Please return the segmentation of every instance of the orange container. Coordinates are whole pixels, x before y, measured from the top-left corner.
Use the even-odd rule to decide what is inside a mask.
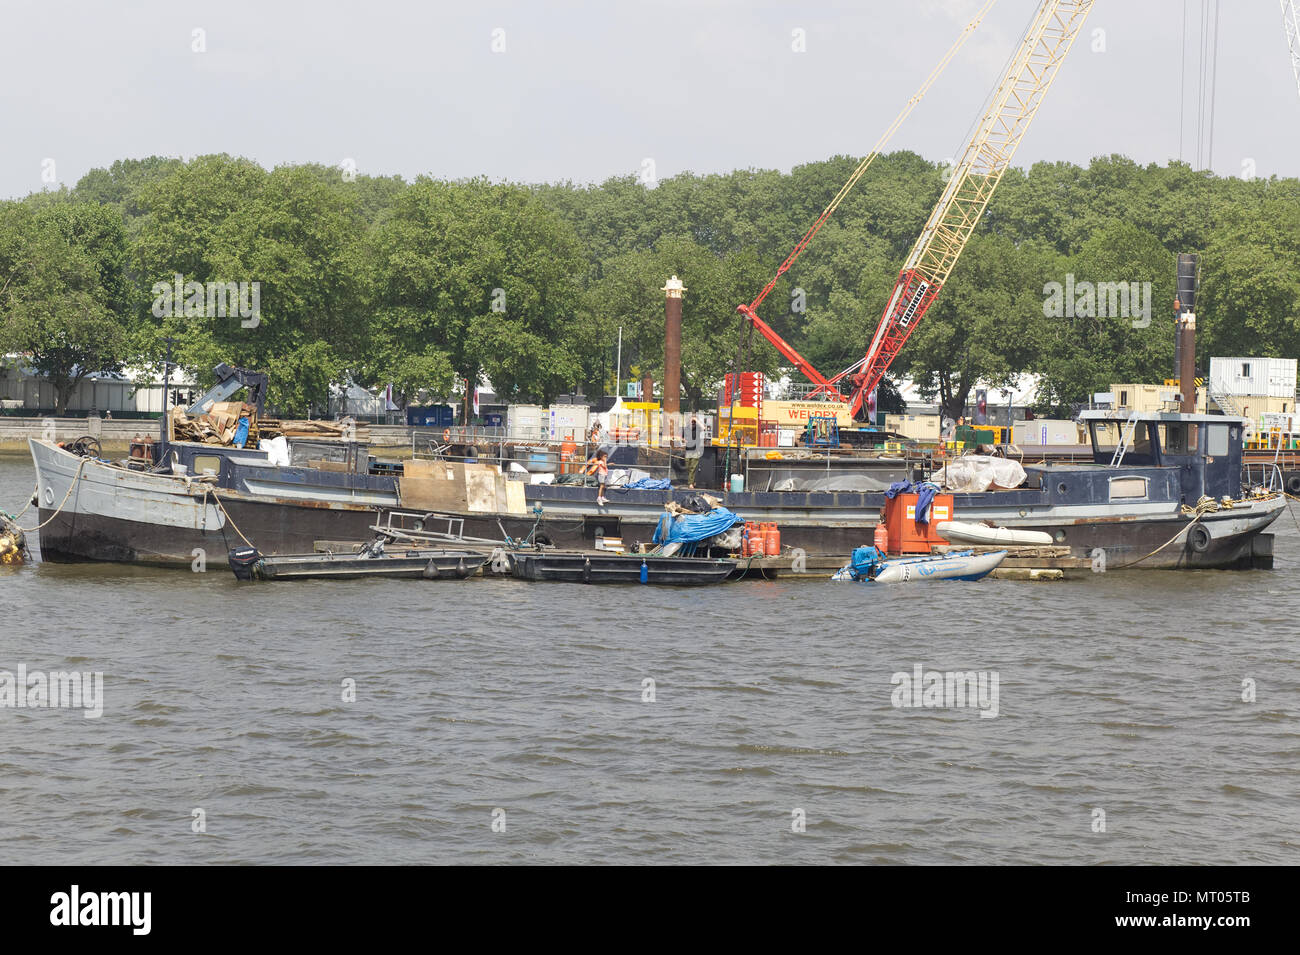
[[[769,523],[765,525],[764,540],[765,554],[772,556],[779,555],[781,546],[779,529],[775,523]]]
[[[928,524],[915,521],[915,511],[918,498],[916,494],[903,493],[886,500],[887,552],[891,554],[930,553],[932,546],[948,543],[934,531],[938,523],[953,520],[953,496],[949,494],[936,494],[931,505]]]
[[[874,535],[874,547],[883,554],[888,553],[888,529],[886,523],[882,520],[877,524]]]

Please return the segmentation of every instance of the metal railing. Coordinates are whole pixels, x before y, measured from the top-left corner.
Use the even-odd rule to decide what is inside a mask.
[[[1268,493],[1281,493],[1284,489],[1283,477],[1281,470],[1276,464],[1268,463],[1246,463],[1242,465],[1241,484],[1243,491],[1258,488]]]

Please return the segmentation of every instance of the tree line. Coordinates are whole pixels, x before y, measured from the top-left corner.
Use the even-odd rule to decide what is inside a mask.
[[[218,361],[270,372],[270,401],[282,414],[320,413],[334,384],[393,385],[409,400],[443,400],[463,382],[486,376],[505,400],[547,402],[561,393],[612,394],[615,378],[663,377],[663,280],[675,273],[685,282],[682,382],[685,406],[707,408],[736,359],[742,323],[735,306],[751,301],[858,162],[846,155],[780,172],[754,169],[707,175],[687,173],[649,184],[630,174],[590,186],[367,176],[319,164],[264,168],[246,159],[212,154],[185,161],[154,156],[89,171],[75,186],[0,203],[0,353],[23,353],[54,383],[61,410],[82,376],[129,367],[157,369],[171,338],[174,360],[205,382]],[[1198,368],[1212,355],[1300,355],[1300,179],[1224,179],[1179,163],[1143,166],[1113,155],[1084,166],[1061,162],[1009,170],[945,288],[892,367],[891,377],[911,376],[950,413],[958,413],[978,378],[998,385],[1025,371],[1041,375],[1040,412],[1062,414],[1115,381],[1158,381],[1172,374],[1175,253],[1200,252]],[[760,309],[761,316],[824,373],[838,372],[862,357],[908,251],[943,189],[945,168],[911,152],[881,156]],[[783,359],[762,341],[747,359],[752,369],[779,374]],[[614,368],[618,329],[623,333],[622,368]]]

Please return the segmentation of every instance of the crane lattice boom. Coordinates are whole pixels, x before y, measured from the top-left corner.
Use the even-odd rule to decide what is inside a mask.
[[[1280,0],[1283,17],[1283,25],[1288,46],[1293,73],[1297,84],[1297,91],[1300,92],[1300,20],[1294,0]]]
[[[1045,0],[1024,38],[975,133],[950,176],[945,189],[906,260],[868,350],[853,379],[852,411],[858,412],[866,395],[874,388],[935,299],[980,220],[998,184],[1092,7],[1093,0]],[[852,367],[829,381],[831,386],[851,371]]]

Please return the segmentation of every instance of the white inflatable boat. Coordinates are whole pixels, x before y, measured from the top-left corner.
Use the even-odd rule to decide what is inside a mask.
[[[938,523],[935,529],[940,536],[953,543],[987,546],[1044,546],[1054,543],[1051,535],[1045,532],[1004,527],[991,527],[986,525],[966,522],[949,521]]]
[[[873,583],[894,583],[933,580],[979,580],[1000,565],[1007,555],[1007,550],[977,554],[969,551],[943,555],[926,555],[885,559],[855,572],[853,564],[849,564],[837,571],[830,579],[836,581],[853,581]]]

